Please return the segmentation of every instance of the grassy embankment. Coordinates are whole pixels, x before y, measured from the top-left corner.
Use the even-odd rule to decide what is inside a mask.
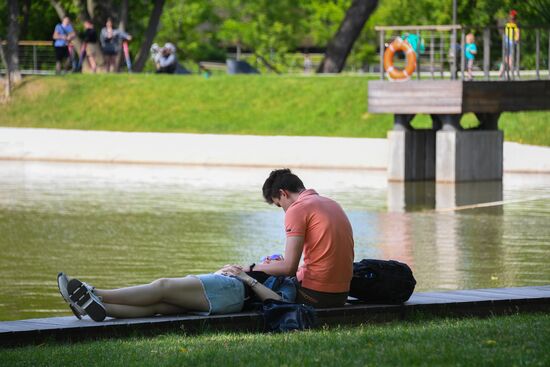
[[[137,365],[166,366],[368,366],[452,365],[473,366],[550,366],[550,354],[547,349],[550,338],[550,314],[533,314],[481,319],[458,319],[428,320],[423,318],[410,322],[399,322],[352,327],[324,329],[306,332],[274,335],[253,333],[207,333],[196,337],[179,334],[167,334],[155,337],[134,337],[127,339],[103,340],[69,344],[48,343],[36,346],[0,350],[0,364],[8,366],[64,366],[68,365],[129,366]]]
[[[363,137],[385,137],[392,124],[392,116],[366,113],[367,78],[358,76],[313,77],[287,76],[215,76],[207,80],[199,76],[176,77],[170,76],[121,74],[117,75],[71,75],[63,77],[30,77],[15,91],[13,101],[0,107],[0,126],[127,131],[184,132],[197,133],[322,136]],[[527,112],[523,113],[506,113],[501,117],[500,126],[505,132],[505,140],[550,146],[550,112]],[[418,127],[430,127],[429,116],[419,115],[413,123]],[[477,122],[471,113],[462,118],[464,126],[474,126]]]

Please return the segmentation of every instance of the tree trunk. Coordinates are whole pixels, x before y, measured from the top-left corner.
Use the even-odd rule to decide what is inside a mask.
[[[28,26],[30,17],[30,13],[32,4],[32,0],[23,0],[22,11],[22,20],[20,30],[20,39],[22,40],[26,39],[28,30]]]
[[[128,0],[122,0],[120,5],[120,9],[119,16],[120,16],[118,29],[124,32],[126,32],[126,28],[128,23]],[[124,57],[123,53],[119,53],[116,63],[117,67],[117,70],[120,70],[120,68],[124,62]]]
[[[7,67],[12,81],[16,83],[22,78],[19,70],[19,56],[18,52],[19,34],[19,8],[17,0],[8,0],[9,20],[7,38]]]
[[[353,0],[353,1],[344,18],[338,30],[327,46],[326,52],[323,60],[319,66],[317,72],[320,73],[337,73],[341,72],[345,65],[346,60],[355,42],[369,17],[374,11],[378,4],[378,0]]]
[[[86,3],[86,8],[87,12],[91,19],[94,19],[95,17],[95,7],[96,9],[95,1],[93,0],[87,0]]]
[[[11,81],[10,74],[8,71],[7,61],[6,60],[4,54],[2,42],[2,39],[0,39],[0,59],[1,65],[3,65],[6,69],[6,74],[4,84],[4,97],[7,101],[10,97],[11,91]]]
[[[154,7],[149,20],[148,27],[146,32],[144,41],[142,43],[135,62],[133,68],[135,72],[140,72],[142,71],[149,56],[151,46],[156,35],[165,0],[155,0]]]

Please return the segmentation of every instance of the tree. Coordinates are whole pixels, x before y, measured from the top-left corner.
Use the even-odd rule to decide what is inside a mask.
[[[6,72],[6,77],[4,83],[4,97],[6,100],[10,98],[11,86],[11,80],[9,72],[7,74]],[[2,39],[0,37],[0,65],[5,66],[7,70],[7,62],[4,55],[3,47],[2,43]],[[0,97],[0,101],[2,100]]]
[[[20,81],[21,77],[19,69],[19,55],[18,51],[19,35],[19,5],[17,0],[8,0],[8,13],[9,17],[7,39],[7,67],[11,81],[16,82]]]
[[[138,72],[142,71],[149,56],[150,49],[154,39],[157,33],[160,19],[162,13],[165,0],[155,0],[153,11],[151,13],[149,20],[148,26],[145,34],[145,38],[142,43],[134,64],[134,71]]]
[[[353,1],[344,18],[338,30],[332,39],[328,44],[325,56],[317,71],[319,73],[337,73],[341,72],[345,65],[346,60],[352,48],[355,41],[358,37],[366,22],[378,5],[378,0],[353,0]]]

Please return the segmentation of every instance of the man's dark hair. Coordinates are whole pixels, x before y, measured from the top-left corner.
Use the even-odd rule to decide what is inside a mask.
[[[279,190],[286,190],[293,193],[298,193],[305,189],[303,182],[296,175],[292,173],[290,169],[281,169],[277,170],[273,170],[268,177],[265,182],[262,188],[263,196],[266,202],[273,205],[273,198],[280,198]]]

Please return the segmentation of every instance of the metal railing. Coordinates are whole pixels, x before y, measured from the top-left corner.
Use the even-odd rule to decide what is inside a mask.
[[[19,61],[19,66],[21,74],[32,74],[47,75],[55,73],[55,52],[51,41],[21,41],[18,43]],[[0,68],[0,74],[5,74],[6,70]],[[6,41],[2,41],[2,45],[5,46]]]
[[[395,38],[400,37],[406,40],[413,35],[414,40],[413,44],[417,59],[415,74],[411,78],[418,79],[468,79],[468,68],[464,50],[466,46],[466,36],[471,32],[475,37],[475,43],[478,47],[473,70],[473,79],[478,80],[509,80],[550,78],[550,27],[524,27],[520,26],[517,35],[515,28],[508,29],[504,26],[480,27],[457,25],[436,25],[434,26],[375,26],[379,39],[379,74],[381,80],[386,77],[383,62],[385,50]],[[405,59],[405,55],[396,55],[398,63]]]

